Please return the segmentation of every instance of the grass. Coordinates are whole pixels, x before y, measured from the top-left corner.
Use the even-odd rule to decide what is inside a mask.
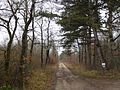
[[[98,79],[116,79],[116,80],[120,79],[120,72],[112,70],[108,71],[92,70],[88,70],[84,65],[76,65],[70,64],[66,64],[69,69],[74,73],[72,74],[78,75],[84,77]]]
[[[15,90],[9,85],[7,86],[2,86],[1,85],[0,90]]]
[[[50,88],[53,77],[56,70],[56,66],[54,65],[49,65],[45,67],[41,69],[42,68],[38,68],[34,70],[33,69],[31,76],[28,81],[29,83],[27,87],[28,87],[27,90],[48,90]]]

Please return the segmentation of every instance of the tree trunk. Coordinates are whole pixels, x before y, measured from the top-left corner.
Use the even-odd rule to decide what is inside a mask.
[[[87,47],[88,51],[88,58],[89,56],[88,61],[88,65],[89,65],[93,64],[91,62],[91,28],[89,28],[89,31],[88,38],[89,36],[88,41]]]
[[[93,28],[93,32],[95,40],[95,44],[97,48],[98,56],[98,57],[100,60],[100,65],[102,68],[103,70],[102,63],[105,63],[105,67],[107,70],[108,66],[107,68],[107,62],[103,54],[102,48],[100,44],[100,42],[98,38],[97,31],[100,27],[99,25],[99,16],[98,7],[96,7],[95,11],[94,12],[94,16],[95,22],[96,24],[97,22],[98,26]],[[98,6],[98,0],[96,0],[95,3],[95,5]],[[93,16],[92,15],[92,17],[93,17]]]
[[[84,53],[84,47],[85,46],[81,45],[82,49],[81,47],[81,59],[82,61],[81,62],[83,63],[84,56],[83,51]]]
[[[8,43],[6,53],[4,57],[5,57],[5,63],[4,67],[5,65],[6,78],[6,85],[10,84],[9,83],[9,65],[11,57],[11,48],[14,36],[17,29],[17,25],[18,19],[14,14],[15,21],[15,25],[12,35],[9,33],[10,32],[9,25],[9,21],[8,24],[8,30],[6,31],[8,31],[10,39]]]
[[[49,32],[50,24],[50,20],[49,18],[48,22],[47,35],[47,44],[46,57],[46,63],[45,64],[49,63],[50,61],[49,53],[50,45],[49,39],[50,35],[50,30]]]
[[[28,12],[27,14],[28,10],[27,12],[28,8],[27,4],[28,4],[27,0],[25,0],[26,11],[25,12],[25,26],[24,31],[22,37],[22,47],[21,51],[20,64],[19,69],[20,73],[19,82],[19,86],[21,90],[23,90],[24,86],[24,74],[25,62],[27,59],[27,53],[28,45],[27,38],[28,28],[33,18],[33,13],[35,5],[35,1],[33,0],[32,0],[32,4],[30,10],[30,16],[28,20]]]
[[[78,39],[77,39],[78,51],[79,49],[78,53],[78,57],[79,59],[78,60],[80,64],[81,62],[81,56],[80,51],[81,53],[80,48],[80,47]]]
[[[34,42],[35,38],[34,25],[34,19],[35,11],[35,7],[33,13],[32,26],[32,39],[31,43],[30,56],[30,63],[32,60],[33,52]]]
[[[86,39],[87,35],[87,27],[84,28],[86,28],[85,33],[84,41],[82,41],[86,44],[83,46],[85,46],[84,50],[85,48],[84,56],[85,62],[83,63],[87,64],[87,43],[86,45],[87,41],[87,37]]]
[[[27,39],[27,32],[28,32],[27,28],[26,28],[23,33],[22,38],[22,48],[21,52],[20,65],[19,67],[20,71],[20,83],[19,84],[21,89],[23,89],[24,83],[24,73],[23,75],[25,66],[25,62],[27,59],[27,50],[28,46]]]
[[[96,68],[97,64],[96,66],[97,62],[97,58],[96,58],[98,54],[97,55],[96,49],[97,51],[97,47],[95,43],[94,45],[94,49],[93,54],[93,67]]]
[[[9,66],[10,60],[11,56],[10,58],[11,54],[10,56],[11,52],[12,40],[10,40],[7,47],[5,59],[5,70],[6,74],[5,72],[6,78],[6,85],[9,85]]]
[[[97,48],[98,55],[100,60],[100,65],[102,68],[101,64],[104,63],[106,64],[106,69],[107,67],[107,62],[103,55],[102,49],[98,38],[97,31],[96,29],[93,29],[93,31],[95,39],[95,44]]]
[[[43,23],[43,19],[42,17],[42,22],[40,27],[41,31],[41,68],[43,65],[43,28],[42,30]]]
[[[113,65],[114,67],[115,63],[113,60],[113,49],[114,43],[113,39],[112,26],[112,19],[113,15],[112,14],[112,10],[111,1],[108,1],[108,13],[109,11],[108,17],[109,15],[108,19],[108,23],[109,31],[108,30],[109,34],[109,43],[110,53],[109,57],[110,63],[110,67],[111,69]]]

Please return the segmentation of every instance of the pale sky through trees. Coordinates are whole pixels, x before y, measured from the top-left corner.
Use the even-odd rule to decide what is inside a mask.
[[[53,18],[50,22],[50,34],[52,31],[53,36],[51,37],[57,41],[55,43],[59,52],[58,51],[59,55],[63,50],[63,49],[62,47],[58,47],[60,46],[60,42],[59,42],[62,37],[60,36],[61,34],[59,31],[61,30],[61,26],[55,23],[59,20],[56,16],[55,18]],[[44,11],[51,12],[55,14],[60,15],[63,10],[62,7],[63,9],[63,5],[60,5],[60,3],[46,2],[40,5],[37,5],[36,3],[36,8],[41,8],[42,6],[43,10]],[[8,33],[6,29],[2,27],[0,27],[0,32],[1,30],[0,35],[0,46],[6,46],[8,42],[9,38],[9,37]],[[21,40],[22,34],[23,33],[22,29],[19,25],[20,23],[20,25],[24,25],[23,17],[20,15],[18,15],[19,19],[19,23],[16,32],[16,36],[14,38],[13,44],[18,42],[17,39],[18,38],[20,40]],[[35,37],[38,39],[36,40],[40,42],[41,37],[40,36],[40,32],[41,34],[39,26],[38,27],[37,23],[35,23]],[[46,30],[48,25],[47,20],[49,19],[45,18],[44,19],[44,24],[43,29],[44,35],[44,39],[46,39],[46,34],[47,36]],[[5,5],[5,1],[7,3],[5,0],[1,0],[3,1],[0,1],[0,8],[4,8],[6,6],[2,4],[4,3]],[[28,34],[31,38],[32,36],[32,32],[28,32]],[[41,20],[39,20],[39,23],[41,23]],[[31,24],[30,27],[31,29]],[[17,35],[17,38],[16,37]]]
[[[0,90],[47,90],[105,90],[109,89],[114,90],[120,90],[120,74],[120,0],[0,0]]]
[[[52,13],[60,15],[60,13],[61,11],[57,9],[63,8],[62,7],[62,5],[60,5],[53,3],[47,2],[42,5],[42,6],[44,10],[45,11],[52,12]],[[59,39],[61,38],[57,35],[59,35],[59,30],[61,29],[60,25],[57,25],[56,23],[57,19],[56,21],[57,18],[54,18],[56,19],[51,20],[50,29],[50,31],[54,33],[55,35],[54,36],[56,40]],[[0,32],[1,30],[0,37],[0,44],[4,43],[8,43],[5,41],[9,41],[7,40],[8,38],[7,30],[6,30],[2,27],[0,27]],[[20,27],[18,27],[16,33],[17,36],[21,36],[19,34],[23,35],[22,34],[22,31]],[[35,24],[36,30],[37,31],[41,32],[40,31],[39,28],[35,22],[36,26]],[[2,0],[0,4],[1,7],[1,4],[5,2],[5,0]],[[45,30],[47,26],[47,22],[46,25],[45,24],[44,28]],[[19,23],[21,23],[23,22],[19,20]],[[38,7],[36,4],[36,9]],[[19,19],[21,17],[20,15]],[[37,37],[39,37],[38,35]]]
[[[64,7],[58,3],[59,4],[51,2],[47,2],[43,4],[42,3],[43,11],[52,12],[52,13],[60,15],[63,10],[62,8]],[[53,18],[55,19],[51,20],[50,27],[50,32],[52,32],[54,34],[53,37],[55,40],[59,40],[63,37],[60,37],[61,33],[59,32],[61,28],[61,26],[56,24],[57,20],[57,18]],[[8,39],[8,35],[7,30],[6,30],[2,27],[0,27],[0,32],[1,30],[0,35],[0,45],[4,45],[7,44]],[[19,39],[21,37],[22,33],[22,31],[20,27],[18,27],[16,33],[16,34],[18,37]],[[46,37],[46,30],[45,30],[47,26],[47,23],[44,22],[44,28],[43,26],[44,30],[44,37]],[[101,19],[107,19],[103,17],[105,17],[106,10],[102,11],[101,10],[101,15],[103,18]],[[40,31],[38,26],[35,22],[35,27],[37,28],[34,30],[40,33]],[[3,8],[2,2],[3,4],[5,2],[5,0],[1,0],[0,3],[0,9],[2,5]],[[35,34],[38,39],[40,39],[40,36],[37,34]],[[37,5],[36,4],[36,8],[42,7]],[[21,23],[23,22],[19,20],[20,25]],[[14,42],[16,42],[16,40],[14,37]],[[61,47],[60,52],[62,49]],[[29,35],[31,34],[30,32]],[[59,1],[61,0],[57,0]]]

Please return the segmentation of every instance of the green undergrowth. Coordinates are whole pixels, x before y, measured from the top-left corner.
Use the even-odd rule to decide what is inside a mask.
[[[1,85],[0,90],[14,90],[10,85],[6,86],[6,85],[2,86]]]
[[[83,65],[76,65],[70,64],[66,64],[69,69],[74,73],[72,74],[78,75],[84,77],[92,78],[97,79],[116,79],[116,80],[120,79],[120,72],[113,70],[106,71],[100,70],[89,70]]]
[[[54,74],[56,70],[56,66],[54,65],[48,65],[48,66],[41,68],[39,68],[32,70],[32,72],[31,76],[28,81],[29,83],[27,87],[27,90],[48,90],[50,88],[52,79],[53,79]]]
[[[8,86],[4,85],[0,87],[0,90],[21,90],[16,87],[12,87],[11,85],[6,85]]]

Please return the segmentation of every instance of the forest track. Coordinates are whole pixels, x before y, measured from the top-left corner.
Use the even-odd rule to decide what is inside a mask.
[[[109,81],[105,80],[97,80],[85,78],[81,78],[72,74],[72,73],[63,63],[59,63],[59,67],[57,73],[56,72],[57,79],[57,83],[55,89],[56,90],[120,90],[120,81],[111,81],[107,80]]]

